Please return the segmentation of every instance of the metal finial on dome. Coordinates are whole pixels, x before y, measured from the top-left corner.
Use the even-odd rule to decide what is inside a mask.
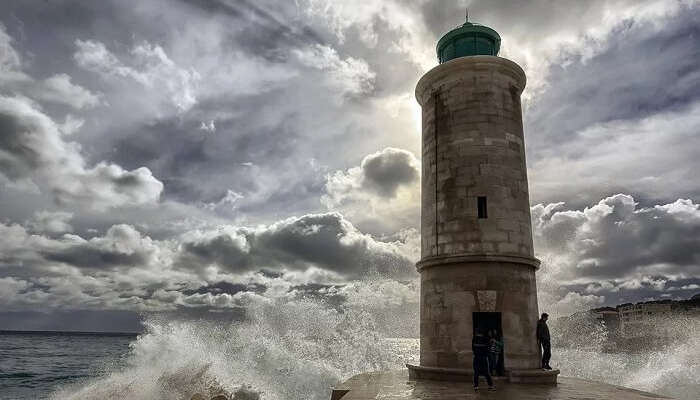
[[[468,22],[469,20],[469,16],[468,7],[465,8],[466,12],[465,22]]]

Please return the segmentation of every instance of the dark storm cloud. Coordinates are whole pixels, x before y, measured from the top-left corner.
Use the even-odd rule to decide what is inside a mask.
[[[203,202],[208,203],[215,202],[226,194],[228,189],[244,195],[238,204],[240,211],[260,212],[263,206],[282,211],[288,210],[299,201],[317,197],[322,189],[322,176],[304,172],[311,172],[309,162],[301,157],[307,151],[298,116],[290,113],[274,116],[270,121],[258,110],[270,108],[270,99],[285,95],[277,90],[270,93],[265,92],[241,98],[223,98],[205,100],[192,108],[191,113],[204,113],[208,110],[222,108],[222,102],[236,110],[235,115],[219,117],[216,121],[216,132],[204,132],[199,129],[200,119],[189,120],[178,117],[150,121],[132,132],[114,141],[113,146],[104,156],[110,156],[122,165],[129,166],[148,165],[165,184],[163,198],[189,203]],[[285,175],[290,179],[278,179]],[[313,205],[317,205],[317,200],[313,198]]]
[[[127,225],[113,226],[105,235],[86,240],[72,234],[55,239],[30,234],[19,225],[0,225],[3,242],[0,246],[0,267],[7,277],[0,279],[0,292],[9,309],[22,309],[51,302],[57,307],[80,307],[131,308],[151,310],[198,307],[244,307],[248,295],[265,295],[269,288],[284,282],[290,294],[324,298],[337,305],[350,300],[348,290],[356,290],[342,283],[321,283],[323,272],[336,274],[329,282],[340,282],[375,274],[396,278],[415,276],[411,255],[413,245],[406,241],[382,242],[360,232],[338,214],[330,213],[286,219],[263,227],[225,226],[215,230],[188,232],[175,243],[154,241]],[[561,204],[537,205],[532,210],[537,256],[543,259],[543,267],[539,274],[544,302],[549,308],[563,312],[602,304],[607,299],[631,300],[658,295],[666,290],[674,296],[685,297],[700,286],[698,243],[700,224],[700,207],[687,199],[645,208],[637,206],[629,195],[615,195],[583,210],[567,209]],[[216,280],[206,283],[200,275],[204,270],[221,274],[231,272],[239,276],[249,276],[238,281]],[[252,279],[248,273],[258,270],[266,271]]]
[[[104,208],[117,204],[150,202],[157,199],[162,189],[162,184],[153,177],[148,169],[142,167],[132,171],[125,171],[120,166],[102,162],[91,168],[85,168],[83,159],[76,144],[64,142],[59,127],[47,116],[35,108],[35,105],[26,99],[0,96],[0,128],[3,134],[0,139],[0,174],[13,181],[32,180],[43,186],[44,182],[49,187],[57,202],[79,202],[98,208]]]
[[[700,51],[697,46],[697,39],[700,35],[700,10],[693,9],[683,13],[676,18],[673,25],[661,30],[655,30],[652,22],[623,24],[609,34],[611,39],[605,50],[584,61],[581,56],[572,55],[564,64],[551,65],[549,79],[557,84],[540,96],[526,114],[526,126],[530,133],[529,150],[536,157],[543,157],[539,152],[544,147],[553,150],[553,146],[562,146],[575,139],[582,129],[593,124],[622,119],[636,119],[661,112],[679,109],[700,100],[700,75],[697,66],[700,62]]]
[[[207,285],[194,289],[183,290],[182,293],[186,295],[210,293],[215,294],[224,293],[232,295],[237,293],[246,292],[262,293],[267,289],[264,285],[256,283],[247,284],[226,282],[225,280]]]
[[[157,200],[163,185],[152,176],[147,168],[139,168],[128,172],[118,165],[106,162],[99,162],[92,167],[87,167],[79,143],[66,141],[65,137],[81,126],[83,121],[66,114],[64,124],[56,123],[42,108],[38,102],[63,102],[79,109],[94,101],[97,97],[85,89],[72,83],[70,76],[63,74],[55,75],[41,82],[26,74],[23,68],[24,62],[13,46],[13,39],[6,34],[4,26],[0,24],[0,46],[3,50],[0,60],[0,81],[3,85],[0,96],[0,177],[22,186],[50,192],[57,203],[62,204],[76,202],[99,210],[117,205],[149,203]],[[21,93],[22,85],[30,87],[24,93],[16,94],[18,82]]]
[[[700,195],[700,186],[690,183],[695,172],[700,166],[696,152],[700,122],[696,117],[700,101],[700,74],[697,69],[700,59],[696,38],[700,35],[700,10],[692,9],[682,13],[663,29],[655,29],[655,21],[623,24],[609,34],[609,40],[602,51],[589,58],[574,55],[566,58],[566,63],[552,65],[549,70],[552,85],[532,101],[525,113],[525,129],[528,142],[528,162],[530,169],[531,197],[534,202],[566,200],[579,207],[615,192],[631,193],[648,204],[670,201],[683,196],[695,198]],[[658,152],[662,146],[666,151]]]
[[[0,136],[0,176],[10,184],[1,189],[0,306],[21,309],[76,307],[145,310],[236,310],[252,298],[284,292],[354,301],[345,281],[362,276],[374,268],[393,277],[415,272],[411,262],[418,258],[419,168],[419,139],[413,90],[419,75],[436,64],[434,46],[439,36],[463,21],[465,1],[391,1],[380,2],[306,1],[113,1],[2,2],[0,16],[9,37],[0,39],[0,91],[11,105],[24,107],[33,119],[18,119],[16,110],[5,114],[2,133],[43,125],[48,135],[33,129],[40,147],[16,135]],[[532,199],[543,203],[568,202],[542,221],[538,247],[546,261],[539,275],[553,278],[543,292],[557,294],[548,299],[573,309],[597,305],[623,291],[644,297],[664,288],[683,296],[696,285],[695,222],[654,206],[674,204],[675,199],[700,196],[694,177],[697,162],[698,98],[697,7],[674,2],[650,4],[636,1],[522,2],[470,1],[472,20],[493,26],[503,35],[503,55],[519,62],[528,72],[525,115]],[[417,296],[392,285],[356,295],[404,299]],[[628,215],[621,199],[597,201],[617,192],[630,193],[641,203]],[[61,165],[79,166],[63,174]]]
[[[7,177],[12,180],[30,177],[32,172],[42,166],[43,160],[36,147],[29,143],[26,132],[38,129],[34,121],[26,121],[26,124],[19,120],[11,110],[6,109],[0,113],[0,129],[3,133],[0,137],[0,149],[2,149],[3,156],[0,160],[0,170]]]
[[[569,287],[597,294],[616,293],[620,291],[648,293],[655,291],[657,295],[670,287],[678,288],[697,283],[700,270],[700,206],[690,200],[680,199],[674,202],[650,207],[639,207],[631,196],[619,194],[602,200],[594,205],[581,210],[567,209],[563,203],[533,206],[532,211],[535,245],[539,257],[543,260],[545,277],[549,281],[556,282],[563,288]]]
[[[86,114],[84,127],[75,134],[74,139],[90,151],[91,159],[108,159],[128,168],[148,167],[165,185],[162,198],[190,204],[214,203],[231,189],[243,196],[236,206],[239,212],[270,219],[271,210],[277,210],[271,218],[278,218],[286,213],[316,211],[327,162],[342,164],[342,157],[330,156],[326,148],[352,124],[352,107],[331,103],[337,91],[355,96],[371,92],[372,70],[365,70],[365,61],[352,55],[365,52],[362,46],[346,45],[353,52],[345,53],[325,43],[336,44],[335,34],[322,24],[314,28],[296,5],[238,1],[167,3],[152,0],[133,7],[119,7],[110,3],[102,16],[98,7],[87,6],[81,11],[78,2],[64,2],[66,13],[59,13],[56,21],[59,38],[74,45],[67,56],[82,68],[71,66],[73,79],[104,91],[104,105]],[[38,21],[53,22],[44,11],[24,6],[15,10],[19,18],[28,18],[28,29]],[[132,34],[131,38],[101,28],[89,29],[85,24],[106,17]],[[393,68],[393,73],[384,75],[401,81],[404,86],[408,75]],[[308,119],[314,112],[333,121],[333,126]],[[170,100],[188,112],[176,113],[161,104]],[[285,62],[271,66],[267,57],[277,58],[281,53]],[[209,132],[199,130],[204,122],[217,128]],[[181,31],[182,26],[199,25],[202,29]],[[79,20],[70,29],[67,14]],[[196,71],[202,79],[183,78]],[[162,24],[145,23],[157,16]],[[324,108],[342,117],[327,116]],[[165,94],[182,87],[173,97]],[[310,159],[320,159],[312,166]],[[166,77],[158,78],[164,70]]]
[[[87,246],[79,246],[74,246],[54,252],[44,252],[43,255],[48,261],[53,261],[65,263],[80,267],[100,269],[121,266],[133,266],[144,265],[148,259],[142,254],[136,253],[127,253],[105,249],[92,248]]]
[[[341,203],[348,197],[364,192],[373,192],[381,197],[390,198],[395,197],[398,189],[402,186],[414,187],[419,180],[420,168],[419,162],[412,153],[402,149],[388,148],[381,151],[368,155],[362,159],[360,166],[351,168],[346,171],[337,171],[333,174],[326,177],[326,194],[336,203]]]
[[[158,121],[141,127],[138,131],[117,141],[110,155],[121,164],[127,166],[148,165],[164,184],[163,198],[189,203],[215,204],[232,191],[241,195],[235,205],[237,212],[246,213],[267,213],[271,210],[276,210],[275,218],[297,210],[312,209],[318,207],[318,196],[322,193],[324,182],[322,175],[313,171],[314,165],[300,156],[306,152],[305,139],[299,131],[299,120],[295,115],[275,116],[280,120],[269,126],[262,121],[256,111],[267,103],[267,96],[250,96],[247,101],[238,99],[229,103],[239,109],[240,114],[226,119],[217,119],[217,131],[213,133],[199,132],[197,123],[176,118]],[[215,211],[227,216],[226,209],[216,207]],[[193,112],[202,108],[198,105]]]
[[[700,265],[700,226],[696,212],[685,215],[674,212],[675,207],[688,207],[697,211],[697,206],[690,201],[684,202],[679,201],[668,207],[658,207],[630,215],[615,215],[615,213],[605,217],[608,221],[602,225],[596,238],[607,245],[590,249],[583,254],[584,257],[602,261],[580,265],[579,270],[583,276],[590,275],[609,278],[624,276],[627,270],[653,264],[671,264],[677,266],[677,271],[669,270],[663,266],[658,267],[658,271],[682,273],[696,275],[692,272],[700,273],[696,266]],[[609,204],[615,210],[622,208],[624,204]]]
[[[407,227],[417,226],[419,218],[420,163],[410,151],[394,148],[386,148],[381,151],[365,156],[358,166],[326,175],[325,192],[320,201],[331,210],[341,211],[363,229],[382,235],[390,235]]]
[[[413,183],[417,181],[419,177],[419,169],[414,157],[411,153],[397,149],[385,149],[383,152],[370,155],[363,159],[361,166],[365,181],[369,187],[376,189],[379,194],[386,197],[392,197],[396,195],[396,191],[400,185],[404,185]]]
[[[189,269],[199,269],[213,264],[230,271],[240,273],[257,269],[286,268],[305,270],[310,267],[318,267],[348,277],[356,277],[373,270],[383,275],[398,276],[412,275],[412,263],[397,244],[380,242],[356,230],[350,223],[337,213],[327,213],[291,218],[260,229],[240,228],[233,227],[185,238],[181,245],[178,266]]]
[[[82,268],[101,269],[125,266],[146,267],[151,264],[151,259],[157,250],[150,238],[144,237],[130,225],[118,225],[110,228],[104,237],[99,237],[75,243],[66,242],[64,246],[46,249],[40,252],[46,260],[65,263]]]

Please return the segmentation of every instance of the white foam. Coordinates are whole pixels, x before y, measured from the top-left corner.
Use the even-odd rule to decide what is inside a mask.
[[[252,304],[248,310],[250,320],[225,326],[203,321],[148,320],[148,332],[133,342],[124,367],[110,372],[99,378],[60,390],[54,394],[53,400],[128,399],[187,399],[195,392],[218,386],[232,393],[237,392],[239,400],[300,400],[329,399],[331,387],[357,373],[403,367],[404,362],[418,362],[418,339],[385,339],[379,332],[396,332],[396,329],[378,328],[375,321],[398,324],[406,321],[393,321],[380,313],[377,307],[354,301],[345,308],[337,310],[319,301],[305,300],[266,299]],[[598,327],[572,320],[562,324],[551,324],[553,339],[553,365],[561,369],[563,375],[591,379],[690,400],[700,399],[700,321],[674,320],[667,323],[678,332],[678,337],[663,348],[640,348],[633,352],[605,352],[606,334]]]
[[[148,331],[132,344],[126,367],[80,385],[62,389],[53,395],[54,400],[118,398],[140,400],[189,398],[193,393],[214,386],[219,386],[230,392],[239,392],[239,398],[244,399],[241,388],[248,390],[248,399],[255,392],[264,400],[315,399],[329,399],[331,387],[349,376],[370,370],[400,367],[402,361],[384,344],[371,315],[360,309],[345,309],[338,311],[312,300],[286,301],[280,300],[253,305],[249,310],[250,320],[224,327],[205,321],[176,321],[148,320]]]

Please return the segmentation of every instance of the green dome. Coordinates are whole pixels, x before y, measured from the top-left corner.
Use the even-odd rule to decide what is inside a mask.
[[[498,33],[494,30],[486,26],[470,22],[466,23],[452,30],[443,36],[439,41],[437,45],[437,53],[439,62],[443,63],[455,58],[468,56],[483,55],[490,55],[495,56],[499,53],[501,39]]]

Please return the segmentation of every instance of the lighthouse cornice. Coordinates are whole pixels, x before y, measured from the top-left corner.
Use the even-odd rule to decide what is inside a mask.
[[[425,269],[448,264],[459,264],[482,263],[486,262],[495,263],[500,263],[519,264],[525,267],[532,268],[535,270],[539,269],[541,261],[534,257],[518,255],[491,253],[479,253],[475,254],[452,254],[440,256],[433,256],[425,258],[416,263],[416,267],[419,273]]]
[[[490,73],[494,71],[500,71],[505,74],[513,77],[513,88],[519,96],[525,88],[527,80],[524,70],[515,62],[506,58],[496,56],[482,55],[475,56],[459,57],[443,63],[436,66],[423,75],[416,85],[415,94],[418,103],[422,106],[427,98],[429,98],[434,88],[445,83],[468,79],[478,79],[478,72]]]

